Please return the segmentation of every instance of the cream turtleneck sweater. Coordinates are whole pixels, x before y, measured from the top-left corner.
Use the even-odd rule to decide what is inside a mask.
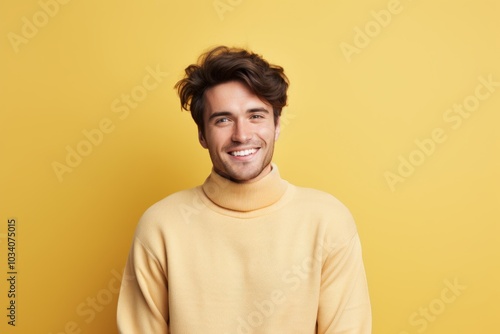
[[[276,334],[371,334],[371,310],[359,240],[355,225],[348,210],[333,196],[316,190],[296,187],[281,179],[277,168],[274,164],[272,171],[259,181],[247,184],[237,184],[212,172],[202,186],[173,194],[149,208],[139,222],[126,266],[118,303],[118,325],[120,333],[129,334],[251,334],[263,333]]]

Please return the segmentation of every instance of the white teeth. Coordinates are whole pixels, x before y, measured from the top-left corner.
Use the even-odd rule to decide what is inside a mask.
[[[258,150],[256,149],[246,149],[248,150],[238,151],[234,151],[230,153],[231,155],[236,156],[247,156],[256,152]]]

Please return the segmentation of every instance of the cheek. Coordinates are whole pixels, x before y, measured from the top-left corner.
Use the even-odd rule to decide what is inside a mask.
[[[265,128],[261,129],[258,133],[259,137],[260,137],[266,141],[275,141],[277,138],[279,132],[278,132],[276,128],[272,127],[268,127],[270,128]]]
[[[228,135],[223,131],[214,131],[210,133],[208,133],[206,139],[207,145],[211,148],[216,150],[220,149],[225,146],[228,140]]]

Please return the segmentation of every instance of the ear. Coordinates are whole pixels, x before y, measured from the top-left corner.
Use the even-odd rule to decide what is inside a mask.
[[[200,143],[203,148],[207,149],[208,147],[206,141],[202,132],[201,128],[198,128],[198,138]]]
[[[275,141],[277,141],[280,134],[280,121],[281,117],[278,117],[277,122],[276,120],[275,131]]]

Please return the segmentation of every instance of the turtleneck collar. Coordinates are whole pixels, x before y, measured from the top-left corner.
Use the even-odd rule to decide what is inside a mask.
[[[221,176],[213,170],[202,186],[204,193],[212,202],[221,207],[229,210],[245,212],[261,209],[269,206],[277,202],[284,194],[287,188],[288,184],[285,180],[281,179],[277,166],[273,163],[271,172],[258,181],[250,183],[236,183]]]

